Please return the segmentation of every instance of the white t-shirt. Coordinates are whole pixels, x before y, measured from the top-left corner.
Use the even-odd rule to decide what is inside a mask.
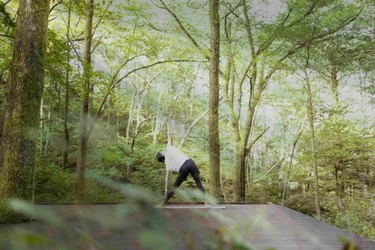
[[[180,168],[189,157],[187,156],[183,153],[177,148],[167,145],[167,149],[165,153],[165,160],[166,170],[168,171],[175,172],[179,172],[179,170]]]

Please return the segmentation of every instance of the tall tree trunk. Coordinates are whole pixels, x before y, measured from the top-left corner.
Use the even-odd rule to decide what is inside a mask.
[[[40,120],[39,135],[40,133],[39,138],[39,156],[42,156],[43,144],[43,114],[44,114],[43,110],[43,106],[44,100],[43,102],[43,97],[41,98],[40,111],[40,117],[39,115]]]
[[[314,175],[315,195],[315,200],[316,216],[318,220],[321,220],[320,207],[319,186],[318,166],[317,163],[315,145],[316,144],[315,139],[314,117],[313,106],[311,87],[310,81],[309,78],[307,71],[309,58],[309,51],[307,47],[307,53],[308,53],[306,62],[305,71],[305,79],[307,94],[308,95],[307,102],[307,107],[308,119],[310,127],[311,152],[312,162]]]
[[[293,143],[293,144],[290,155],[290,160],[288,166],[287,172],[286,174],[284,186],[282,198],[282,204],[283,206],[286,198],[286,193],[288,185],[290,175],[292,167],[292,165],[294,157],[295,149],[298,141],[303,131],[303,128],[300,128],[296,138],[295,139]]]
[[[219,4],[219,0],[210,0],[210,12],[209,10],[211,32],[210,55],[210,66],[209,89],[209,133],[210,153],[209,157],[210,167],[210,194],[219,200],[220,196],[220,151],[219,128],[218,110],[219,106],[219,70],[220,48],[220,27]]]
[[[62,166],[63,168],[67,168],[68,163],[69,145],[70,143],[68,126],[69,102],[69,93],[70,83],[69,85],[70,77],[70,70],[68,66],[65,75],[65,97],[64,102],[63,123],[63,131],[64,137],[63,152]],[[69,66],[70,60],[70,34],[71,12],[71,8],[69,4],[68,10],[67,31],[66,33],[67,43],[69,51],[68,50],[66,62]]]
[[[246,191],[246,161],[246,155],[245,148],[241,142],[242,141],[240,141],[237,146],[236,153],[236,160],[237,160],[236,164],[236,168],[234,184],[234,200],[243,202],[245,201]]]
[[[88,0],[86,4],[86,9],[87,17],[85,31],[84,65],[84,69],[83,76],[84,74],[83,95],[81,101],[80,126],[79,133],[78,154],[76,172],[75,194],[75,198],[76,202],[82,202],[84,198],[85,186],[85,173],[87,153],[88,135],[88,122],[89,100],[90,89],[91,63],[92,32],[93,23],[94,5],[94,0]]]
[[[35,168],[35,158],[37,149],[38,131],[40,115],[40,109],[43,87],[47,32],[49,9],[49,0],[38,0],[32,1],[20,0],[17,15],[18,16],[16,30],[13,56],[10,73],[9,81],[6,87],[4,98],[4,106],[0,136],[0,200],[15,197],[31,201],[33,196],[33,180]]]
[[[64,104],[63,123],[63,134],[64,138],[63,151],[62,168],[67,168],[68,161],[69,147],[70,142],[69,135],[68,124],[69,104],[69,69],[66,73],[66,84],[65,89],[66,87],[65,94]]]

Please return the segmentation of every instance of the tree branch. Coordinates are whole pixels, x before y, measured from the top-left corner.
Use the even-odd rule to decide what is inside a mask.
[[[13,38],[13,39],[16,37],[8,35],[4,34],[0,34],[0,37]]]
[[[183,136],[178,147],[179,148],[181,148],[192,128],[193,127],[207,114],[209,110],[207,109],[190,124],[187,130]]]
[[[125,150],[124,148],[119,145],[117,141],[115,143],[116,145],[120,150],[121,151],[127,156],[129,155]]]
[[[276,167],[284,160],[286,156],[284,155],[281,159],[272,166],[263,176],[255,180],[253,180],[253,183],[255,183],[266,178],[269,173],[271,173],[272,170]]]
[[[157,62],[142,66],[138,68],[132,70],[127,73],[116,81],[114,81],[115,77],[114,77],[112,82],[109,86],[101,104],[99,107],[97,112],[92,122],[89,127],[87,138],[87,140],[90,136],[92,132],[94,125],[100,114],[102,109],[104,106],[109,95],[116,85],[126,78],[130,75],[140,70],[149,68],[155,66],[159,64],[167,63],[182,62],[205,62],[207,61],[187,60],[165,60],[163,61],[157,61]],[[119,69],[116,74],[120,72],[122,68],[119,68]],[[122,64],[126,66],[126,63]]]
[[[105,9],[103,14],[100,17],[100,18],[93,29],[92,34],[93,37],[97,29],[102,22],[109,8],[112,4],[114,0],[112,0],[109,2],[108,3]]]
[[[255,53],[255,49],[253,37],[252,35],[251,24],[248,13],[246,2],[246,0],[241,0],[241,2],[243,6],[243,13],[245,17],[245,27],[247,34],[250,47],[251,54],[254,59]]]
[[[249,151],[254,144],[267,132],[270,127],[267,127],[264,131],[255,138],[252,142],[247,145],[246,150],[247,151]]]
[[[99,45],[103,37],[103,35],[101,35],[95,45],[94,45],[92,50],[91,53],[93,53]]]
[[[58,2],[51,7],[49,13],[51,13],[56,7],[62,3],[62,0]]]
[[[178,16],[167,6],[163,0],[159,0],[163,6],[163,8],[169,12],[175,20],[179,26],[180,28],[183,32],[194,45],[196,47],[201,50],[202,50],[201,46],[198,43],[192,36],[189,32],[184,26]],[[210,56],[206,53],[203,52],[204,55],[206,59],[210,60]]]

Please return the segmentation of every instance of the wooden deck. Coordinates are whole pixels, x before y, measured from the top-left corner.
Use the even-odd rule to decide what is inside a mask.
[[[133,210],[130,206],[123,204],[90,204],[86,205],[35,205],[37,217],[46,217],[48,221],[36,218],[33,222],[13,225],[0,225],[0,249],[92,249],[217,249],[241,249],[234,246],[245,246],[249,249],[302,250],[339,250],[344,249],[343,239],[355,242],[361,250],[375,250],[375,242],[367,240],[333,226],[279,205],[268,204],[260,205],[221,204],[219,209],[201,209],[194,205],[168,205],[164,209],[144,208]],[[58,216],[47,215],[50,213]]]

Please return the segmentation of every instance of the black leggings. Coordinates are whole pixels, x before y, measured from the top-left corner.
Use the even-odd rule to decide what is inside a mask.
[[[192,159],[189,159],[185,161],[185,162],[180,168],[177,179],[176,180],[172,189],[166,196],[164,200],[164,204],[165,203],[171,198],[172,198],[175,193],[175,191],[182,183],[182,182],[186,180],[188,175],[191,174],[194,179],[198,189],[202,192],[205,193],[205,191],[202,184],[199,176],[200,172],[195,163]]]

